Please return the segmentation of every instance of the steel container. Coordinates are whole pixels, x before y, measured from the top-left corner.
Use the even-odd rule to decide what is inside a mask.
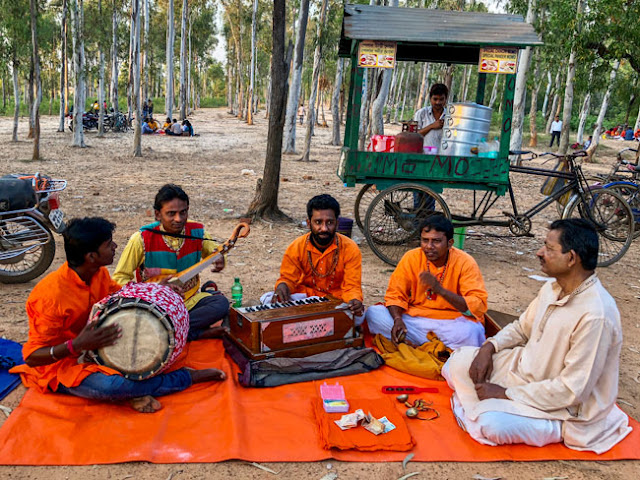
[[[474,103],[455,103],[446,105],[442,139],[439,151],[439,155],[450,156],[472,156],[476,155],[471,150],[479,145],[481,139],[488,137],[490,124],[492,115],[492,109],[488,107]]]

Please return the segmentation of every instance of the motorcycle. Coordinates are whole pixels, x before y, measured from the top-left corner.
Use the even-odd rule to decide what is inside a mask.
[[[37,173],[35,175],[23,174],[13,174],[0,177],[0,283],[20,283],[27,282],[43,274],[50,267],[55,255],[55,242],[52,232],[60,233],[65,229],[64,214],[60,207],[59,193],[65,189],[67,184],[66,180],[56,179]]]
[[[84,112],[83,115],[83,130],[87,131],[93,129],[98,129],[98,115],[90,112]],[[69,113],[68,118],[69,116],[69,123],[68,128],[73,132],[73,113]]]

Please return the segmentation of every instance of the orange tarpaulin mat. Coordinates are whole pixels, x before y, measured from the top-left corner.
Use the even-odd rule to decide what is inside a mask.
[[[124,405],[107,404],[59,394],[41,394],[30,390],[0,430],[0,463],[27,465],[77,465],[147,461],[158,463],[215,462],[231,459],[265,462],[314,461],[332,458],[344,461],[401,461],[408,453],[385,451],[369,452],[325,450],[321,447],[319,428],[315,420],[313,403],[318,397],[322,380],[265,389],[247,389],[239,386],[235,379],[238,369],[224,353],[220,340],[206,340],[189,344],[185,362],[187,366],[199,368],[216,367],[224,369],[230,377],[226,382],[196,385],[183,392],[160,398],[164,408],[155,414],[141,414]],[[441,417],[434,421],[406,420],[415,443],[413,461],[586,460],[640,459],[640,426],[632,420],[634,431],[618,445],[603,455],[573,451],[559,444],[541,448],[518,446],[489,447],[478,444],[458,427],[449,407],[450,391],[446,383],[421,379],[384,367],[369,373],[327,380],[343,384],[347,398],[378,398],[384,385],[410,385],[439,387],[439,394],[419,394],[423,398],[432,400]],[[402,412],[404,407],[396,402],[392,406]]]

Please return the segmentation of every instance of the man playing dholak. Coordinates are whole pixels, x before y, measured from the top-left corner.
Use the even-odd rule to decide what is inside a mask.
[[[464,346],[480,346],[485,339],[483,317],[487,309],[488,296],[480,270],[474,259],[465,252],[453,247],[453,224],[441,214],[432,214],[424,220],[420,227],[420,247],[408,251],[402,258],[390,278],[385,298],[385,305],[375,305],[368,308],[366,315],[367,324],[371,333],[384,335],[396,344],[404,342],[418,346],[426,342],[428,332],[433,331],[445,345],[452,349]]]
[[[124,285],[133,280],[142,281],[160,275],[171,276],[192,266],[215,251],[218,246],[204,229],[202,224],[188,220],[189,198],[182,188],[173,184],[166,184],[157,193],[154,204],[156,222],[145,226],[131,236],[120,258],[113,277],[118,284]],[[229,311],[229,301],[219,292],[200,291],[199,274],[180,288],[167,284],[183,296],[189,315],[190,324],[188,340],[220,337],[223,332],[221,327],[210,328],[213,324],[222,319]],[[213,263],[212,272],[220,272],[226,264],[221,254]]]
[[[297,300],[312,296],[324,296],[329,295],[341,299],[349,305],[349,309],[356,317],[362,316],[364,309],[362,302],[363,298],[361,287],[361,253],[356,243],[349,238],[336,232],[340,213],[339,202],[329,195],[324,194],[313,197],[307,204],[307,221],[311,232],[294,240],[287,248],[282,261],[279,278],[276,283],[275,291],[264,294],[260,300],[264,303]]]
[[[66,393],[85,398],[109,401],[129,401],[136,410],[148,413],[158,411],[162,407],[154,397],[181,391],[195,383],[225,380],[225,372],[215,369],[194,370],[185,368],[139,381],[129,380],[113,369],[93,363],[79,363],[79,357],[86,351],[95,350],[115,344],[121,336],[121,328],[115,324],[105,327],[96,328],[96,323],[87,324],[92,305],[104,297],[119,290],[120,286],[111,279],[105,267],[113,262],[117,244],[111,239],[115,225],[101,218],[84,218],[70,221],[63,235],[67,261],[57,270],[49,274],[36,285],[29,296],[26,305],[29,322],[28,340],[23,347],[23,354],[26,364],[15,367],[10,372],[20,374],[25,386],[35,388],[43,393],[52,392]]]
[[[622,340],[620,317],[615,301],[602,285],[594,272],[598,255],[598,237],[593,227],[584,220],[572,219],[552,222],[544,245],[537,253],[543,272],[556,280],[547,282],[520,318],[486,341],[481,348],[464,348],[454,353],[441,372],[455,391],[452,404],[455,414],[469,434],[480,443],[491,445],[522,443],[538,446],[564,441],[566,446],[578,450],[591,450],[599,454],[610,449],[631,431],[627,416],[615,404],[618,391],[619,362]]]

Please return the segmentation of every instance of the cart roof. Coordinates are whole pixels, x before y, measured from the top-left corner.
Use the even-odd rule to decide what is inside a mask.
[[[397,51],[397,60],[460,63],[477,63],[480,48],[486,46],[498,46],[522,48],[528,46],[543,45],[532,25],[525,23],[522,16],[516,15],[450,11],[433,9],[401,8],[346,4],[344,8],[344,13],[339,52],[340,56],[350,57],[353,41],[366,40],[391,41],[398,42]]]

